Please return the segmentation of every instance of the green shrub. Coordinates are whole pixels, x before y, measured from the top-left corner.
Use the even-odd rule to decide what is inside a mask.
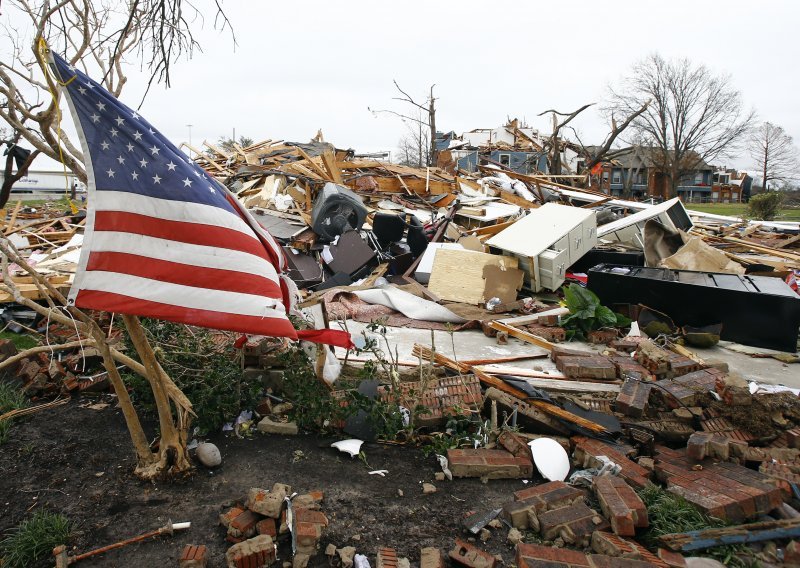
[[[72,532],[72,524],[66,516],[45,511],[39,511],[9,531],[8,535],[0,542],[0,557],[3,568],[26,568],[38,560],[51,555],[53,548],[61,544],[66,544]]]
[[[567,317],[563,318],[561,323],[567,332],[568,338],[585,340],[590,331],[608,327],[622,327],[630,325],[631,321],[623,315],[616,313],[601,304],[598,296],[588,289],[573,283],[564,289],[566,307],[569,309],[570,313]]]
[[[647,509],[649,526],[644,533],[639,536],[639,540],[648,547],[655,548],[659,545],[658,537],[669,534],[678,533],[685,533],[690,531],[725,527],[726,523],[719,519],[710,517],[704,514],[684,499],[680,497],[667,492],[655,485],[651,485],[638,492]],[[748,555],[748,549],[746,545],[726,545],[707,549],[697,555],[710,556],[720,561],[727,566],[744,567],[754,565],[741,557]]]
[[[198,415],[194,423],[203,433],[216,432],[226,423],[234,420],[241,410],[254,408],[263,387],[259,381],[246,381],[236,351],[228,344],[220,345],[214,342],[214,334],[209,330],[164,321],[142,318],[141,322],[158,360],[167,373],[193,404],[193,410]],[[146,409],[152,411],[154,407],[152,391],[147,380],[138,375],[128,374],[127,379],[133,388],[135,399]],[[136,352],[128,339],[128,352]]]
[[[775,219],[778,214],[784,198],[784,193],[776,191],[771,191],[758,194],[749,199],[747,211],[747,216],[752,219],[768,221]]]

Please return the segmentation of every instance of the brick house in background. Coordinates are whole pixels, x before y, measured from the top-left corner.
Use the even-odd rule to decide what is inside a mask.
[[[652,198],[663,200],[669,198],[670,182],[668,175],[660,165],[661,157],[659,148],[640,146],[632,146],[613,152],[613,159],[598,164],[591,173],[591,188],[613,196],[619,196],[641,200]],[[695,154],[686,159],[693,165],[684,174],[677,188],[678,196],[685,202],[705,202],[712,201],[712,191],[714,168],[706,163]]]

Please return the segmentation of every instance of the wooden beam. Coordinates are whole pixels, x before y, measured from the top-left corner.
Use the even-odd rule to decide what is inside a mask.
[[[526,342],[551,351],[553,348],[554,344],[540,337],[505,324],[496,321],[488,323],[489,327],[498,331],[502,331],[507,333],[511,336]]]

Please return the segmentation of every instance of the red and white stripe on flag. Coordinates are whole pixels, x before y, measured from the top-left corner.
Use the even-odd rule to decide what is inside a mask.
[[[208,175],[135,111],[127,107],[99,85],[56,54],[52,54],[52,68],[58,76],[78,129],[87,168],[88,186],[88,207],[81,258],[68,301],[77,307],[150,317],[217,329],[322,342],[347,347],[352,346],[349,334],[334,330],[296,331],[287,316],[291,300],[286,278],[282,273],[287,263],[282,249],[242,206],[228,190]]]

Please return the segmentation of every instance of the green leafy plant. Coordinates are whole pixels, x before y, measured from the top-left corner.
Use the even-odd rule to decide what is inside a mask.
[[[564,291],[566,307],[571,311],[568,316],[562,319],[562,326],[566,329],[568,338],[585,339],[590,331],[603,328],[628,326],[631,322],[627,317],[616,313],[601,304],[599,298],[591,291],[577,284],[570,284]]]
[[[73,530],[72,524],[66,516],[46,511],[38,511],[29,518],[10,530],[6,537],[0,543],[0,557],[3,568],[26,568],[38,560],[51,555],[53,548],[61,544],[66,544]]]
[[[230,342],[215,342],[215,332],[201,328],[196,328],[170,322],[143,318],[141,322],[159,361],[166,371],[192,403],[197,417],[195,424],[203,433],[218,431],[225,423],[235,419],[242,409],[254,408],[264,386],[258,381],[248,381],[243,374],[238,356]],[[134,390],[135,397],[147,410],[154,410],[152,392],[145,378],[130,373],[127,377]],[[132,352],[134,347],[129,342],[128,349]]]
[[[23,392],[13,384],[8,382],[0,382],[0,415],[15,410],[27,407],[27,400]],[[9,432],[11,428],[11,420],[4,419],[0,421],[0,444],[2,444],[7,440]]]

